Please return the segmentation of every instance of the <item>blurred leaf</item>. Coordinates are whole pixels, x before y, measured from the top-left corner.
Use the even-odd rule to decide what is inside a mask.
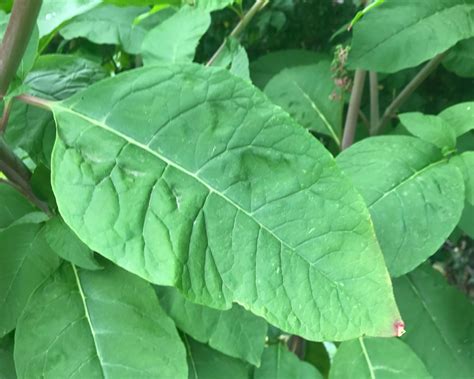
[[[323,377],[327,377],[328,375],[331,364],[329,355],[324,343],[321,342],[305,341],[306,348],[305,351],[304,360],[316,367]]]
[[[467,78],[474,78],[474,38],[470,38],[461,41],[456,44],[449,52],[443,62],[444,67],[449,70],[453,72],[459,76]]]

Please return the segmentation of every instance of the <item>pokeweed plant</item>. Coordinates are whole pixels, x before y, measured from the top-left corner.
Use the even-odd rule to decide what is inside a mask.
[[[474,66],[469,46],[474,34],[474,0],[385,0],[366,5],[343,36],[345,46],[334,46],[336,54],[298,50],[279,51],[251,60],[240,40],[253,20],[266,13],[267,0],[258,0],[251,6],[230,0],[200,0],[193,2],[138,0],[88,1],[16,0],[0,13],[0,93],[3,108],[0,143],[0,372],[1,378],[220,378],[226,376],[238,378],[470,378],[474,372],[474,308],[468,299],[433,269],[433,256],[457,227],[473,236],[474,204],[474,154],[469,144],[474,126],[474,102],[461,102],[434,114],[399,111],[440,64],[460,75],[471,78]],[[213,26],[211,14],[230,9],[239,14],[235,27],[207,61],[193,63],[196,47]],[[392,98],[380,118],[382,80],[428,61]],[[363,95],[366,78],[370,81],[368,102]]]

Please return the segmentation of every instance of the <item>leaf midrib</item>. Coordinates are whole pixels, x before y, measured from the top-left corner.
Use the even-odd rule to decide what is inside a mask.
[[[359,343],[363,354],[367,365],[369,370],[370,375],[370,379],[376,379],[376,378],[373,366],[367,350],[365,344],[363,340],[363,337],[359,337]]]
[[[52,103],[51,105],[53,110],[57,110],[74,115],[123,139],[129,143],[146,151],[164,162],[168,165],[195,179],[205,187],[209,191],[209,195],[213,193],[220,197],[233,206],[256,223],[261,229],[267,232],[283,246],[296,253],[296,255],[314,269],[329,282],[335,285],[339,288],[339,283],[334,281],[312,263],[296,252],[296,249],[292,247],[282,240],[276,234],[263,224],[250,213],[222,193],[217,191],[213,187],[198,176],[171,160],[165,157],[158,152],[153,150],[147,145],[145,145],[110,127],[104,123],[89,117],[70,108],[65,107],[60,103]]]
[[[96,340],[96,336],[92,322],[91,317],[90,319],[89,309],[86,301],[86,297],[84,293],[80,279],[76,268],[74,264],[71,264],[72,269],[77,286],[79,294],[80,295],[84,310],[86,319],[89,327],[94,344],[95,349],[96,353],[102,373],[103,378],[106,379],[107,377],[103,367],[105,363],[101,355],[98,343]]]

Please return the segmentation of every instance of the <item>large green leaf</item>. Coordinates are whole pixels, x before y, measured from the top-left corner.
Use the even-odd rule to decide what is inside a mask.
[[[101,82],[63,102],[51,104],[58,124],[58,137],[53,156],[52,181],[60,212],[67,223],[90,248],[129,270],[156,284],[175,286],[194,302],[218,308],[230,308],[233,300],[285,330],[314,339],[346,339],[365,333],[369,335],[392,335],[399,315],[392,297],[390,281],[363,201],[347,179],[342,176],[332,157],[319,142],[251,85],[222,69],[176,64],[135,70]]]
[[[0,232],[0,338],[15,328],[17,320],[24,308],[26,303],[32,292],[54,272],[59,265],[59,258],[51,250],[41,235],[41,225],[29,223],[13,226]]]
[[[231,310],[221,311],[192,303],[184,298],[176,289],[169,287],[161,287],[158,292],[161,304],[170,317],[174,320],[177,327],[199,342],[207,343],[213,348],[232,357],[239,358],[257,366],[260,364],[260,360],[264,347],[267,330],[267,325],[264,320],[246,311],[235,303]]]
[[[427,265],[421,267],[412,273],[398,279],[394,282],[397,301],[407,324],[407,331],[403,339],[421,359],[434,379],[459,378],[470,378],[474,372],[474,307],[467,298],[456,289],[448,285],[443,277]]]
[[[140,52],[142,42],[148,30],[143,27],[143,23],[133,24],[136,17],[148,11],[147,7],[118,7],[111,5],[104,4],[76,17],[59,31],[65,39],[70,39],[83,37],[97,44],[114,44],[121,45],[125,51],[131,54],[136,54]]]
[[[329,136],[335,141],[337,145],[340,145],[340,138],[342,122],[342,112],[343,102],[338,100],[332,100],[331,95],[335,88],[334,82],[331,76],[331,62],[327,60],[323,60],[316,64],[305,66],[300,66],[283,70],[272,78],[265,87],[264,91],[271,100],[284,109],[303,126],[318,132]]]
[[[40,38],[50,33],[62,24],[67,21],[80,14],[85,13],[101,3],[101,0],[44,0],[38,17],[38,23]]]
[[[187,347],[189,375],[188,376],[189,379],[215,379],[219,378],[234,379],[250,379],[250,365],[247,364],[237,359],[229,357],[221,353],[195,341],[189,337],[183,336]]]
[[[17,220],[31,212],[35,211],[34,206],[27,201],[18,191],[9,185],[4,183],[0,183],[0,231],[9,227]]]
[[[460,41],[456,46],[452,48],[446,57],[443,61],[444,67],[462,77],[470,78],[474,78],[474,38],[470,38],[465,40]]]
[[[335,356],[330,372],[329,379],[345,379],[349,378],[366,379],[399,379],[403,378],[424,379],[432,378],[423,363],[411,349],[403,342],[394,338],[390,339],[370,338],[358,338],[360,339],[345,342],[340,345]]]
[[[328,59],[327,55],[325,55],[306,50],[291,49],[289,50],[283,50],[269,53],[252,62],[250,66],[250,73],[252,81],[256,86],[263,90],[271,78],[286,68],[315,64],[324,59]]]
[[[175,14],[148,32],[145,37],[142,44],[142,52],[144,64],[149,65],[163,63],[190,62],[194,59],[195,50],[200,39],[210,26],[210,13],[188,7],[183,7]]]
[[[431,144],[410,136],[383,136],[364,140],[352,146],[337,157],[337,161],[344,173],[350,176],[353,182],[364,198],[371,213],[378,239],[391,275],[399,276],[412,270],[437,251],[458,223],[464,204],[464,181],[461,173],[455,164],[449,164],[449,159],[442,154],[440,149]]]
[[[262,357],[262,363],[260,367],[255,370],[254,379],[287,379],[291,378],[306,379],[322,379],[323,377],[314,366],[306,362],[299,360],[297,356],[289,351],[286,347],[279,343],[279,344],[269,346],[265,350]]]
[[[102,269],[101,265],[94,259],[94,254],[69,228],[60,217],[55,217],[49,220],[48,220],[43,230],[44,237],[48,244],[55,253],[61,257],[71,262],[77,266],[92,270]]]
[[[453,46],[460,40],[474,36],[474,0],[386,0],[383,4],[367,14],[355,25],[352,46],[349,57],[349,68],[362,68],[382,72],[395,72],[405,68],[416,66]]]
[[[53,54],[40,56],[33,69],[26,78],[25,83],[29,88],[30,93],[45,99],[62,100],[83,89],[92,83],[106,77],[107,73],[101,66],[91,61],[75,56]],[[6,139],[13,148],[19,147],[28,152],[31,158],[49,165],[51,151],[55,136],[54,120],[50,112],[14,100],[6,133]]]
[[[12,333],[0,339],[0,379],[16,379],[16,374],[14,364],[13,356],[13,352],[14,340],[13,333]]]
[[[457,104],[446,109],[438,115],[445,120],[454,130],[457,136],[461,136],[474,128],[474,102],[467,102],[463,103]]]
[[[185,378],[187,374],[184,347],[172,322],[161,308],[151,286],[141,279],[110,264],[103,271],[89,271],[78,268],[68,263],[64,263],[54,276],[43,284],[31,297],[18,323],[15,338],[15,364],[19,378],[32,378],[36,377],[49,378],[67,377],[90,378]]]

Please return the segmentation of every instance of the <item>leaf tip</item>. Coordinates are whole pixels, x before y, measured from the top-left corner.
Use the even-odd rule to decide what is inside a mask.
[[[406,332],[404,323],[402,320],[398,320],[394,322],[393,327],[394,331],[394,335],[397,337],[401,337]]]

